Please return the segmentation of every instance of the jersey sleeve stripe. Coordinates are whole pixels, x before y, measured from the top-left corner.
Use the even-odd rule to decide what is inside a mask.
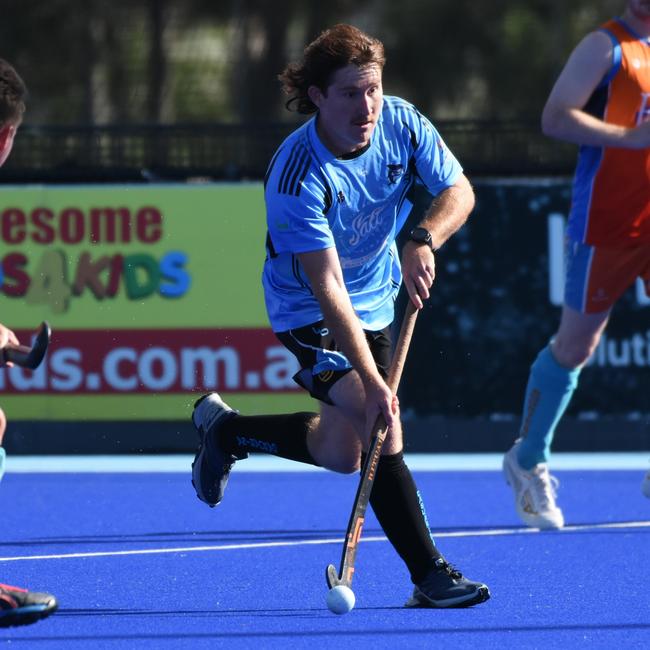
[[[278,185],[278,193],[298,195],[300,191],[300,184],[306,175],[309,165],[309,153],[303,145],[299,144],[293,148],[286,164],[282,172]]]
[[[294,146],[282,171],[278,184],[278,193],[286,195],[289,178],[293,173],[297,163],[298,155]]]
[[[301,158],[298,169],[293,179],[290,189],[290,193],[299,196],[302,187],[302,183],[306,176],[310,165],[310,158],[307,151],[305,149]]]

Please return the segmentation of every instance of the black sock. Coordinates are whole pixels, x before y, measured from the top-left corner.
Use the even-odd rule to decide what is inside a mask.
[[[242,452],[262,452],[301,462],[319,466],[308,449],[306,440],[308,431],[315,425],[316,413],[300,412],[292,414],[248,416],[237,415],[220,426],[218,435],[221,446],[224,451],[237,455]]]
[[[414,583],[418,584],[432,568],[436,560],[442,557],[431,536],[421,498],[410,471],[404,462],[403,452],[392,455],[381,456],[379,461],[370,499],[370,503],[379,522],[389,540],[406,564]],[[365,452],[362,456],[362,463],[365,462]]]

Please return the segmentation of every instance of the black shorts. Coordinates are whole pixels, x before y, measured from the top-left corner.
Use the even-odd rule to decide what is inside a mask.
[[[329,329],[322,320],[312,324],[298,328],[276,333],[277,338],[297,357],[301,370],[293,376],[294,381],[304,388],[315,398],[328,404],[333,404],[329,396],[330,389],[338,380],[352,370],[351,364],[339,349]],[[390,326],[378,331],[365,331],[366,339],[380,374],[385,378],[387,377],[392,353]]]

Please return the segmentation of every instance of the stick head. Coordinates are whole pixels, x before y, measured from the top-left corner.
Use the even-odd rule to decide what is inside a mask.
[[[330,564],[326,570],[326,578],[328,585],[330,589],[343,583],[343,581],[339,578],[338,573],[334,565]]]
[[[11,346],[6,347],[2,352],[4,359],[13,363],[19,366],[31,369],[36,369],[42,361],[48,348],[51,337],[51,329],[48,323],[44,320],[37,331],[35,340],[32,347],[24,346],[19,346],[15,347]]]

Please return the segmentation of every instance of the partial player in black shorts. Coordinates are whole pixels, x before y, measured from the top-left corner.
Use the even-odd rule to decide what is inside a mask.
[[[332,404],[329,394],[332,385],[353,369],[348,360],[340,351],[329,328],[321,320],[306,326],[276,333],[277,337],[287,349],[295,355],[302,369],[292,377],[302,387],[309,392],[311,396],[327,404]],[[391,349],[390,326],[378,331],[365,331],[366,339],[380,374],[386,379],[391,359]]]

